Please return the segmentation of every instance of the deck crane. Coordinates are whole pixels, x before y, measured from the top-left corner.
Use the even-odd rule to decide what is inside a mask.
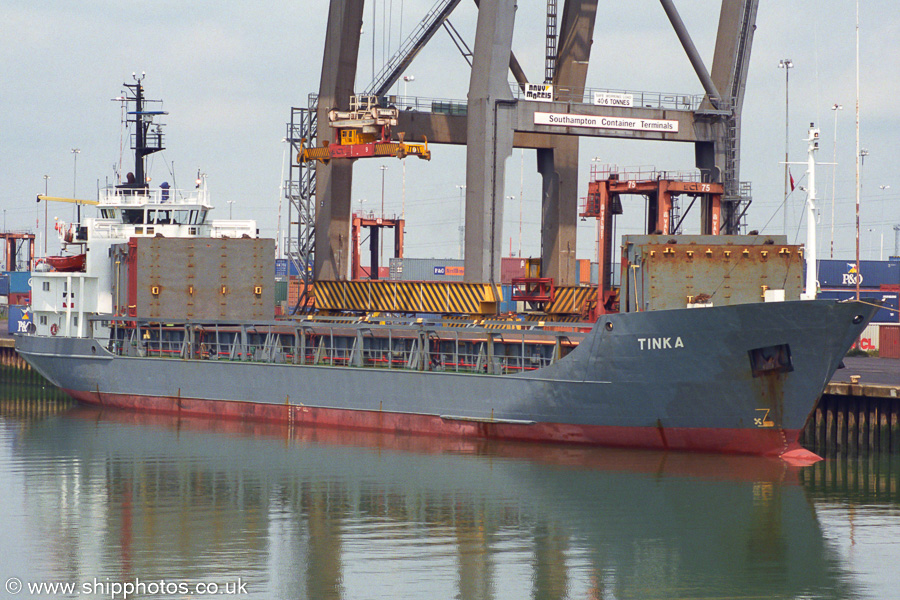
[[[326,163],[335,158],[398,157],[415,156],[429,161],[431,156],[426,140],[422,143],[405,142],[403,133],[398,133],[398,141],[391,141],[391,127],[396,126],[398,122],[399,110],[395,107],[381,107],[376,96],[357,95],[351,97],[349,111],[332,110],[328,113],[329,123],[336,133],[334,143],[324,140],[321,147],[302,147],[297,156],[298,163],[316,160]]]

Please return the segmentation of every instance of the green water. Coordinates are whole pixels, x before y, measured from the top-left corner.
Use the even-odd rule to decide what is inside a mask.
[[[768,459],[482,443],[408,436],[399,437],[102,411],[45,400],[23,401],[8,387],[0,400],[0,590],[1,598],[122,598],[125,585],[142,586],[130,598],[201,598],[213,583],[220,598],[286,599],[460,598],[464,599],[579,598],[887,598],[900,596],[896,566],[900,561],[900,467],[888,461],[829,462],[801,471]],[[39,584],[75,585],[71,592],[39,593]]]

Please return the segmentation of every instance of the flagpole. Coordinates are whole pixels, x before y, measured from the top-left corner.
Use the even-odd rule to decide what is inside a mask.
[[[788,216],[787,203],[789,195],[788,184],[789,186],[789,169],[788,169],[789,155],[789,95],[788,91],[789,87],[789,71],[793,66],[792,59],[783,59],[779,61],[778,67],[785,69],[785,161],[784,184],[784,201],[782,206],[783,220],[783,232],[786,236],[788,232]]]
[[[859,71],[860,69],[859,62],[859,0],[856,3],[856,199],[855,203],[856,217],[855,225],[856,229],[856,300],[859,301],[860,297],[860,198],[861,193],[860,186],[860,87]]]

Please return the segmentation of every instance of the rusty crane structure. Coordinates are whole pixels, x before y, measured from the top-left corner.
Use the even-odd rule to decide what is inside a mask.
[[[575,284],[575,236],[579,212],[577,195],[579,142],[581,136],[669,141],[694,144],[696,165],[705,182],[722,185],[720,232],[737,234],[749,199],[739,182],[741,111],[759,0],[722,0],[712,66],[707,68],[672,0],[659,0],[703,88],[703,95],[636,103],[596,101],[586,86],[598,0],[563,0],[559,15],[556,0],[546,2],[546,56],[542,78],[532,82],[510,48],[517,11],[533,9],[512,0],[479,0],[474,45],[470,48],[449,21],[460,0],[438,0],[365,90],[354,89],[365,0],[330,0],[319,90],[306,107],[293,109],[287,139],[299,152],[317,139],[334,139],[328,112],[349,110],[351,99],[360,95],[381,96],[397,82],[419,51],[442,29],[449,33],[471,66],[467,99],[461,106],[399,111],[396,130],[404,133],[406,142],[465,145],[467,149],[465,201],[465,278],[471,282],[499,283],[505,162],[514,147],[537,150],[537,169],[542,177],[541,274],[561,285]],[[307,264],[314,264],[313,280],[334,281],[345,278],[348,271],[347,233],[350,229],[353,160],[333,160],[326,163],[302,162],[293,165],[287,193],[299,222],[294,257]],[[529,101],[528,90],[531,83],[544,83],[544,101]],[[519,85],[508,85],[508,72]]]

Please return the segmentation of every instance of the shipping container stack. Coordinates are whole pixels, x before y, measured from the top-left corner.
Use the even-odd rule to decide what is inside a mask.
[[[876,313],[872,323],[900,323],[900,307],[897,302],[900,295],[900,261],[893,260],[885,261],[859,261],[859,273],[856,272],[856,264],[854,260],[818,260],[818,279],[820,291],[817,296],[824,299],[846,300],[856,298],[857,279],[859,281],[860,297],[882,302],[883,308]]]
[[[27,332],[32,319],[31,308],[31,272],[3,272],[0,276],[0,302],[7,307],[7,333]]]
[[[276,304],[275,308],[277,316],[288,314],[298,303],[305,288],[304,282],[300,275],[297,265],[292,261],[286,258],[275,259],[275,296]],[[312,274],[312,264],[308,269]]]
[[[887,261],[862,260],[857,273],[855,260],[819,260],[817,279],[819,286],[817,297],[823,299],[848,300],[856,298],[857,280],[861,299],[881,303],[883,307],[877,311],[872,321],[858,341],[858,348],[865,351],[877,351],[881,357],[900,358],[900,345],[891,342],[900,330],[900,260],[893,258]]]

